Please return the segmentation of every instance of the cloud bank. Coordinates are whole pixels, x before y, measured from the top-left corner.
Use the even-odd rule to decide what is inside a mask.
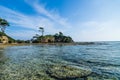
[[[8,33],[9,34],[14,37],[17,38],[15,37],[19,37],[19,35],[22,31],[22,33],[26,33],[26,36],[21,34],[22,39],[27,39],[27,38],[29,39],[34,35],[37,33],[38,33],[38,27],[44,27],[45,29],[45,33],[48,34],[53,34],[60,31],[65,32],[66,32],[67,28],[71,27],[70,26],[68,22],[57,13],[50,11],[47,10],[37,2],[35,1],[34,3],[30,3],[26,2],[28,4],[39,14],[35,15],[26,15],[20,12],[18,12],[16,11],[3,6],[0,6],[1,12],[0,14],[2,18],[4,18],[10,22],[12,28],[13,27],[17,27],[16,30],[18,31],[12,31],[14,30],[7,29]],[[19,28],[23,28],[25,30],[19,30]]]
[[[71,15],[71,13],[67,14],[71,17],[68,18],[66,18],[59,15],[61,14],[53,9],[51,11],[50,9],[48,10],[44,4],[39,2],[39,0],[34,0],[34,2],[31,0],[24,0],[24,3],[33,9],[33,10],[37,13],[32,15],[28,14],[24,14],[23,12],[19,12],[10,8],[8,8],[4,6],[0,6],[1,11],[0,13],[0,17],[4,18],[9,21],[11,26],[6,30],[7,34],[8,34],[14,38],[19,39],[31,39],[34,35],[39,33],[40,34],[38,31],[38,27],[44,27],[45,29],[45,34],[53,34],[60,31],[64,33],[65,35],[69,35],[76,41],[118,41],[120,40],[120,36],[117,34],[120,34],[119,14],[120,12],[116,11],[118,9],[114,9],[114,14],[111,15],[110,12],[112,12],[111,8],[111,4],[106,6],[105,2],[103,6],[101,9],[102,1],[100,5],[99,2],[98,0],[97,4],[99,4],[99,6],[96,5],[91,6],[94,7],[98,7],[96,8],[99,13],[99,15],[100,17],[95,18],[94,14],[89,15],[90,14],[85,14],[90,16],[91,16],[96,19],[91,19],[83,20],[82,22],[81,17],[85,18],[83,17],[85,16],[80,16],[81,11],[76,11],[79,13],[72,13],[77,14],[77,19],[72,16]],[[107,16],[106,18],[106,14],[108,14]],[[118,12],[117,14],[115,13]],[[106,13],[105,15],[103,14]],[[93,3],[95,4],[95,2]],[[81,5],[80,7],[82,7]],[[115,6],[114,8],[116,8]],[[88,7],[87,9],[89,9]],[[116,4],[115,5],[116,7]]]

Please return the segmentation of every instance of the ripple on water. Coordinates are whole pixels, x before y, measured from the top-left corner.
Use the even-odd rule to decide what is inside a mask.
[[[0,80],[30,80],[28,79],[35,80],[54,80],[58,79],[66,80],[64,79],[75,80],[119,80],[120,72],[120,68],[119,63],[120,59],[116,56],[120,56],[118,53],[119,51],[120,53],[119,49],[116,49],[116,51],[111,51],[116,55],[112,55],[109,50],[112,50],[110,44],[109,48],[105,48],[109,46],[107,45],[103,45],[105,46],[99,45],[86,46],[78,45],[61,46],[49,45],[33,45],[29,46],[22,46],[10,47],[0,51]],[[110,55],[111,55],[113,56],[109,56]]]

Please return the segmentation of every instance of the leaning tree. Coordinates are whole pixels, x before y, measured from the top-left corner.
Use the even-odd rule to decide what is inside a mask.
[[[44,34],[44,28],[43,27],[39,27],[39,31],[42,32],[42,37]]]
[[[2,33],[4,33],[7,26],[9,26],[9,22],[8,24],[7,20],[0,18],[0,28]]]

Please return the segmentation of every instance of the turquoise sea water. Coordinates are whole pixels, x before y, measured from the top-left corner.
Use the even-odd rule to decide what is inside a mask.
[[[84,45],[38,45],[20,46],[8,47],[4,49],[0,49],[0,80],[58,80],[56,79],[61,80],[120,80],[120,42],[99,42],[103,44]],[[53,76],[51,76],[46,72],[51,68],[50,65],[57,65],[64,65],[75,66],[80,67],[85,69],[89,69],[91,70],[91,74],[88,75],[81,78],[79,77],[77,77],[65,79],[60,78],[60,79]],[[55,72],[53,71],[51,72],[54,72],[50,74],[52,74]],[[57,70],[55,73],[57,74]]]

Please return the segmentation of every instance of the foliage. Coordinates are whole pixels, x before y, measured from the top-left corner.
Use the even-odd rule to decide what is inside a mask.
[[[12,38],[6,34],[2,32],[0,32],[0,36],[7,36],[9,40],[9,43],[11,43],[15,42],[15,39]]]
[[[3,32],[3,34],[6,28],[6,26],[9,26],[9,22],[8,24],[7,20],[0,18],[0,24],[1,32]]]
[[[1,28],[0,36],[4,36],[8,37],[9,41],[9,43],[11,43],[15,42],[15,40],[6,34],[4,33],[7,25],[8,26],[9,26],[9,22],[8,24],[7,20],[0,18],[0,30]],[[0,40],[0,42],[1,42],[1,41]]]
[[[39,31],[42,32],[42,37],[44,34],[44,28],[43,27],[39,27]]]
[[[24,43],[26,41],[22,40],[16,40],[17,43]]]
[[[55,35],[47,35],[43,36],[35,35],[32,40],[33,43],[45,42],[49,42],[62,43],[69,43],[73,42],[72,38],[69,36],[65,36],[62,32],[58,32],[60,33],[56,33]]]
[[[30,40],[16,40],[17,43],[30,43]]]
[[[64,36],[62,32],[59,32],[59,35],[57,32],[54,36],[55,38],[55,42],[63,42],[68,43],[73,42],[72,38],[68,36]]]

